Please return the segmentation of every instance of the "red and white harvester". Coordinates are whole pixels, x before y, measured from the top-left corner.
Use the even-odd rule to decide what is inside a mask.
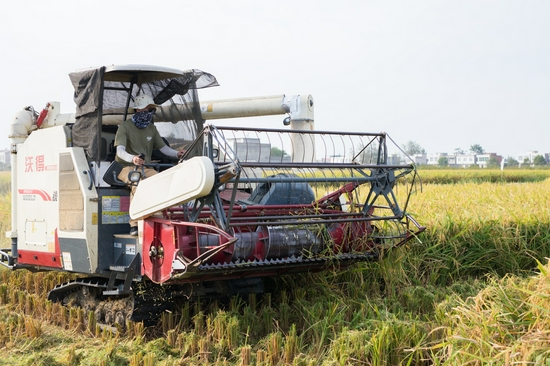
[[[127,319],[149,323],[179,298],[221,296],[263,292],[263,278],[329,268],[345,268],[354,262],[378,260],[382,250],[403,244],[425,229],[406,213],[410,196],[417,184],[415,165],[390,161],[387,145],[391,141],[385,133],[318,131],[314,129],[312,96],[274,96],[200,102],[197,94],[200,89],[219,85],[215,77],[199,70],[182,71],[170,68],[142,65],[114,65],[77,71],[69,75],[74,88],[75,114],[61,114],[59,102],[49,101],[42,114],[29,107],[17,113],[10,127],[11,150],[12,210],[11,248],[0,250],[0,263],[10,268],[37,271],[65,271],[80,275],[70,282],[57,285],[49,294],[50,300],[80,305],[94,311],[98,322],[123,325]],[[135,173],[136,192],[130,205],[130,188],[116,177],[121,167],[115,160],[114,138],[119,124],[132,116],[134,97],[147,93],[159,107],[154,118],[155,126],[173,149],[186,149],[186,154],[178,161],[166,161],[165,156],[158,156],[149,165],[160,172],[142,181]],[[225,127],[204,122],[209,120],[274,115],[286,115],[281,129]],[[130,217],[139,221],[139,236],[127,236]]]

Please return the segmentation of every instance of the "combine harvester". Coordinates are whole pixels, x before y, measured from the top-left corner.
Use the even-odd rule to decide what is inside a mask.
[[[401,245],[425,229],[405,212],[417,178],[413,164],[389,164],[386,133],[361,133],[314,131],[312,96],[278,96],[199,102],[198,89],[219,85],[213,75],[197,70],[182,71],[168,68],[142,65],[120,65],[83,70],[69,74],[75,90],[76,114],[60,114],[60,103],[51,101],[40,114],[30,106],[17,113],[11,125],[12,229],[8,234],[12,248],[0,250],[0,263],[11,269],[70,272],[81,276],[70,282],[57,285],[49,294],[49,300],[80,306],[95,313],[97,322],[123,326],[128,319],[150,324],[176,301],[197,297],[204,298],[263,292],[263,278],[336,267],[344,268],[353,263],[380,259],[381,250]],[[160,173],[144,180],[135,174],[136,193],[130,205],[130,188],[116,177],[122,166],[114,161],[115,152],[114,139],[119,124],[132,116],[134,97],[147,93],[158,106],[154,121],[158,130],[174,149],[187,148],[180,162],[168,163],[150,162]],[[272,115],[286,115],[281,129],[224,127],[205,124],[205,120]],[[129,217],[139,220],[139,236],[127,236]]]

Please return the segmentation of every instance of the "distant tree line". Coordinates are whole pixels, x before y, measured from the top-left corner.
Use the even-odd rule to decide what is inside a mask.
[[[426,150],[418,143],[414,141],[407,141],[402,147],[403,151],[410,156],[418,154],[426,154]],[[547,165],[543,155],[537,155],[533,158],[533,162],[530,162],[529,158],[525,158],[521,165],[533,165],[538,167]],[[472,144],[469,150],[471,154],[478,155],[485,154],[484,148],[479,144]],[[500,168],[500,163],[496,156],[490,156],[486,166],[489,168]],[[519,167],[521,163],[512,157],[507,157],[507,167]],[[443,156],[438,159],[438,166],[443,167],[449,166],[449,159],[445,156]],[[460,148],[455,148],[454,153],[456,155],[461,155],[466,154],[464,150]]]

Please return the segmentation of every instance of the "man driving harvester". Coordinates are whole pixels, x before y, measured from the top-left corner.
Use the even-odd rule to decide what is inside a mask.
[[[142,179],[157,174],[157,171],[151,168],[142,165],[151,163],[152,150],[158,149],[164,154],[170,157],[177,158],[181,157],[185,151],[176,151],[165,144],[157,129],[152,122],[157,106],[150,95],[142,94],[135,97],[134,102],[135,113],[132,118],[125,121],[119,126],[115,137],[116,155],[115,160],[119,162],[123,167],[117,178],[129,184],[128,174],[138,166],[142,174]],[[137,221],[131,219],[129,223],[130,225],[130,235],[136,236],[138,234]],[[130,196],[130,202],[132,200],[136,186],[132,184],[132,192]]]

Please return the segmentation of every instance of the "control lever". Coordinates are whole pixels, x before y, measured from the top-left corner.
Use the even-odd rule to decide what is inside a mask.
[[[145,175],[144,171],[143,166],[141,166],[142,170],[141,173],[138,169],[138,166],[135,166],[133,171],[129,171],[128,178],[132,185],[137,185],[139,182]],[[138,157],[143,160],[145,159],[145,154],[141,152],[138,156]]]

